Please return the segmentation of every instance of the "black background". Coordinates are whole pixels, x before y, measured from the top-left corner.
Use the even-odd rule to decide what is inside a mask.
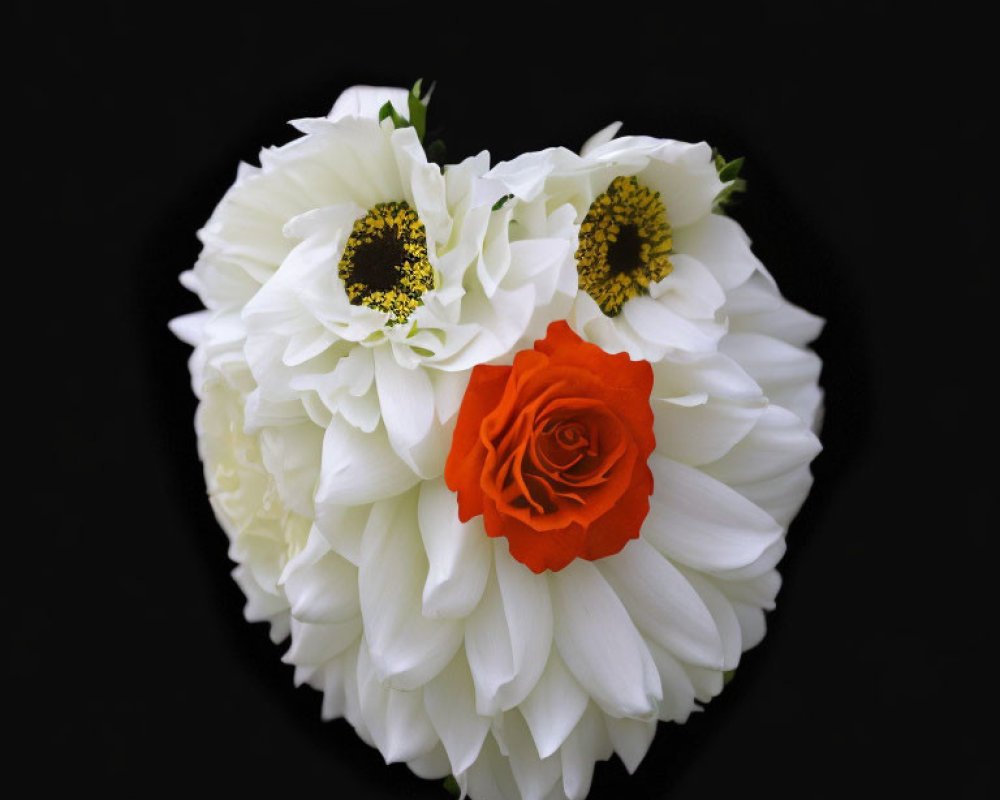
[[[685,726],[663,726],[639,771],[630,778],[617,760],[598,766],[591,798],[705,798],[739,792],[781,798],[894,795],[975,797],[995,782],[992,696],[996,626],[991,584],[996,502],[993,410],[996,372],[994,248],[986,210],[995,195],[995,162],[981,108],[996,102],[983,21],[956,12],[924,18],[911,3],[696,9],[666,4],[561,7],[557,16],[498,3],[454,10],[434,5],[203,7],[191,11],[93,3],[68,14],[39,4],[16,6],[8,32],[20,47],[10,83],[16,115],[6,123],[5,193],[17,216],[6,232],[6,418],[17,480],[7,493],[5,723],[16,739],[11,764],[38,785],[150,794],[223,788],[241,796],[446,797],[438,782],[423,782],[362,744],[344,721],[321,723],[319,694],[296,688],[263,626],[244,623],[223,535],[208,508],[195,447],[185,347],[167,334],[167,319],[198,307],[176,279],[198,256],[196,233],[235,176],[236,163],[295,136],[285,120],[325,114],[339,92],[355,83],[409,85],[417,76],[438,81],[430,118],[456,160],[488,147],[496,160],[554,144],[576,147],[605,123],[625,119],[625,132],[711,142],[729,156],[746,155],[750,192],[734,212],[788,297],[829,320],[819,344],[828,409],[815,490],[791,529],[782,591],[764,643],[749,653],[727,690]]]

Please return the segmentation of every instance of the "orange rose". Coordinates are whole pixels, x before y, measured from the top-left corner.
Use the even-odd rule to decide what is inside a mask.
[[[631,538],[636,538],[648,511],[654,478],[646,463],[655,445],[650,403],[653,375],[648,361],[631,361],[626,354],[611,355],[578,337],[563,320],[549,325],[546,338],[516,355],[512,366],[475,366],[464,396],[445,470],[446,484],[458,494],[459,518],[464,522],[481,513],[489,537],[507,536],[512,556],[535,572],[561,569],[577,557],[593,560],[619,552]]]

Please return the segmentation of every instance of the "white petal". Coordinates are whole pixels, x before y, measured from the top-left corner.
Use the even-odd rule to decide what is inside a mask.
[[[738,665],[740,653],[743,651],[740,627],[731,603],[712,582],[690,570],[686,570],[684,574],[690,584],[700,596],[705,606],[710,612],[722,642],[724,658],[720,668],[724,670],[734,669]]]
[[[356,566],[360,564],[360,558],[362,534],[366,526],[371,507],[367,505],[354,507],[328,505],[318,509],[315,527],[319,532],[332,550]]]
[[[781,575],[774,569],[748,580],[723,580],[715,576],[710,576],[718,588],[735,604],[744,604],[771,610],[775,608],[775,599],[780,589],[782,582]]]
[[[604,716],[594,704],[590,704],[579,722],[560,750],[563,773],[563,788],[569,800],[583,800],[590,790],[595,762],[608,759],[614,750],[604,720]]]
[[[650,297],[661,302],[676,313],[688,318],[712,320],[726,301],[726,295],[722,288],[709,270],[696,259],[682,253],[676,253],[671,256],[672,270],[665,278],[650,285],[649,290]]]
[[[787,528],[803,503],[814,480],[808,463],[795,469],[771,479],[755,483],[733,486],[739,493],[771,515],[781,525]]]
[[[438,744],[438,738],[423,707],[422,690],[399,691],[386,686],[379,681],[376,671],[368,656],[367,650],[362,644],[358,660],[358,688],[361,713],[376,745],[387,763],[411,760],[429,752]]]
[[[544,672],[532,691],[519,707],[534,739],[539,756],[544,759],[555,752],[563,743],[572,731],[587,707],[588,696],[566,668],[557,650],[553,648]]]
[[[341,653],[358,640],[362,632],[361,617],[357,616],[343,621],[326,624],[314,624],[299,621],[293,617],[291,621],[292,644],[282,659],[285,663],[307,666],[320,666]]]
[[[724,680],[723,673],[718,670],[689,666],[684,667],[693,684],[697,700],[704,703],[709,701],[720,693],[724,686]]]
[[[774,284],[758,272],[742,285],[732,290],[727,298],[725,309],[728,313],[730,331],[736,333],[753,332],[765,334],[800,347],[807,345],[818,337],[823,327],[824,320],[794,305],[783,298]]]
[[[504,719],[504,740],[509,752],[511,768],[523,800],[543,800],[561,778],[561,759],[558,753],[544,759],[540,759],[531,734],[521,714],[515,710],[506,713]]]
[[[466,648],[476,687],[477,709],[480,714],[490,715],[518,704],[528,695],[542,673],[551,647],[553,623],[547,576],[535,574],[510,557],[505,540],[494,542],[494,570],[490,573],[482,599],[466,623]]]
[[[490,718],[476,713],[475,691],[468,663],[460,650],[445,669],[424,687],[424,702],[427,713],[447,753],[453,774],[464,773],[477,758],[490,725]]]
[[[421,483],[418,507],[418,517],[421,535],[429,564],[427,579],[423,589],[423,614],[428,617],[467,617],[482,597],[492,559],[492,548],[479,516],[463,524],[458,517],[457,496],[447,488],[442,477]]]
[[[555,642],[566,665],[583,687],[606,712],[614,716],[642,717],[655,714],[661,693],[657,671],[646,646],[618,596],[592,563],[578,559],[551,576],[552,599],[555,616]]]
[[[349,705],[353,708],[357,706],[356,672],[357,658],[360,641],[358,643],[324,665],[324,676],[322,718],[326,720],[347,716],[347,709]],[[357,714],[351,714],[356,718]],[[348,700],[350,694],[352,699]]]
[[[430,752],[407,762],[407,766],[419,777],[428,780],[439,780],[451,774],[452,769],[445,749],[438,743]]]
[[[823,395],[817,384],[822,365],[820,359],[811,351],[796,347],[772,337],[754,333],[734,333],[727,336],[720,344],[720,350],[735,359],[759,384],[771,402],[789,409],[802,419],[811,428]]]
[[[791,412],[779,406],[770,405],[746,437],[722,458],[704,468],[705,472],[730,485],[755,483],[777,477],[810,462],[822,450],[819,441],[804,422]]]
[[[719,337],[723,332],[722,328],[711,332],[671,310],[664,304],[647,296],[637,296],[626,302],[623,308],[623,316],[636,334],[660,347],[691,352],[708,352],[714,349]]]
[[[327,428],[323,444],[322,464],[316,496],[316,504],[360,505],[400,494],[415,484],[420,478],[394,452],[382,428],[367,436],[336,415]]]
[[[605,721],[613,746],[630,774],[634,773],[645,756],[651,744],[656,732],[656,720],[649,720],[617,719],[606,716]]]
[[[726,485],[696,469],[667,459],[654,452],[649,462],[654,476],[655,491],[651,498],[650,511],[642,528],[642,536],[668,557],[698,569],[731,570],[750,564],[782,536],[782,529],[768,514]]]
[[[764,611],[758,607],[745,605],[741,603],[733,603],[733,610],[739,622],[742,638],[742,646],[744,651],[751,649],[761,642],[766,632],[766,623]]]
[[[267,428],[261,431],[259,440],[262,460],[269,473],[273,476],[280,496],[284,504],[293,511],[307,517],[313,517],[313,499],[318,479],[323,437],[323,430],[309,421],[301,424],[284,426],[277,428]]]
[[[407,369],[397,364],[390,347],[376,347],[374,355],[375,379],[378,390],[382,416],[390,442],[399,457],[410,465],[412,469],[423,477],[431,477],[421,473],[421,466],[415,462],[412,451],[429,433],[434,417],[434,393],[429,377],[423,369]]]
[[[501,710],[497,695],[500,687],[509,679],[513,669],[513,655],[499,587],[494,570],[490,570],[484,593],[478,605],[466,621],[465,648],[475,684],[476,703],[477,713],[486,716],[492,716]]]
[[[685,576],[650,544],[641,538],[630,542],[621,552],[599,562],[599,569],[617,593],[635,625],[647,636],[681,659],[694,664],[717,667],[723,663],[723,646],[710,610]]]
[[[753,562],[743,567],[726,571],[710,571],[711,578],[728,583],[732,581],[748,581],[760,578],[772,570],[782,558],[787,548],[785,537],[783,535],[771,545]]]
[[[494,562],[511,641],[514,668],[511,680],[501,687],[499,694],[503,708],[508,709],[522,702],[534,687],[543,671],[551,649],[553,630],[553,617],[547,576],[534,574],[510,556],[507,541],[494,539]]]
[[[359,612],[357,567],[334,552],[330,552],[315,563],[290,573],[285,582],[285,589],[291,605],[292,615],[300,621],[318,624],[340,622],[356,616]]]
[[[201,341],[204,327],[211,315],[209,311],[199,311],[174,318],[167,323],[170,331],[182,341],[192,346],[197,346]]]
[[[427,560],[424,554],[416,518],[416,493],[410,493],[405,497],[377,503],[373,508],[363,536],[359,574],[359,585],[361,608],[371,660],[380,680],[400,689],[412,689],[424,684],[446,666],[462,642],[462,627],[458,621],[426,619],[421,613],[421,593],[427,572]]]
[[[593,135],[585,142],[580,151],[580,156],[585,156],[592,150],[605,144],[613,139],[622,125],[622,122],[617,121],[610,124]]]
[[[650,652],[659,672],[663,694],[663,698],[660,703],[658,718],[664,721],[674,721],[683,723],[696,708],[694,687],[683,665],[673,656],[653,641],[647,640]]]
[[[390,102],[395,110],[404,117],[408,117],[408,100],[409,90],[395,87],[379,87],[363,85],[348,87],[337,99],[328,116],[332,122],[347,116],[367,118],[377,120],[380,109],[386,102]]]
[[[691,405],[682,404],[675,399],[652,399],[651,404],[654,410],[654,430],[657,449],[671,459],[694,467],[716,461],[727,453],[751,431],[764,410],[764,403],[762,399],[752,403],[709,397],[704,403]]]
[[[242,565],[232,570],[232,576],[240,587],[247,599],[243,611],[245,619],[249,622],[260,622],[265,621],[270,624],[269,635],[272,641],[277,644],[286,638],[290,632],[290,625],[286,599],[282,596],[277,596],[264,590],[254,576],[252,570]]]
[[[520,791],[512,773],[509,760],[502,755],[493,736],[488,736],[484,744],[480,756],[463,776],[455,775],[461,785],[465,783],[470,797],[476,800],[521,800]]]
[[[742,228],[733,220],[720,214],[707,214],[695,224],[674,232],[674,249],[679,252],[690,254],[711,271],[721,286],[727,291],[741,285],[756,271],[762,269],[761,262],[751,253],[749,240]]]
[[[457,414],[467,387],[471,372],[449,372],[435,369],[431,374],[435,397],[435,404],[440,422],[445,423]]]

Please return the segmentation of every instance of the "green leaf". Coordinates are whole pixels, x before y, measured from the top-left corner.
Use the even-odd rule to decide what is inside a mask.
[[[411,345],[411,350],[421,356],[426,357],[432,357],[436,354],[429,349],[417,346]]]
[[[407,99],[410,124],[415,128],[419,140],[423,142],[426,129],[427,102],[420,97],[420,92],[422,83],[422,79],[418,79],[410,91]]]
[[[747,183],[745,179],[739,177],[745,158],[741,157],[730,161],[726,160],[717,149],[713,149],[712,154],[713,162],[717,170],[720,180],[728,184],[719,192],[714,201],[713,210],[720,214],[725,206],[733,202],[738,194],[746,191]]]
[[[399,114],[392,105],[391,101],[387,101],[380,109],[378,119],[380,123],[387,118],[391,118],[396,129],[398,129],[410,126],[410,122]]]
[[[738,178],[745,159],[743,156],[725,164],[719,172],[719,176],[722,181],[727,182]]]
[[[505,194],[495,203],[493,205],[491,209],[492,211],[496,211],[500,209],[510,200],[515,196],[512,194]]]
[[[452,796],[456,798],[460,796],[461,792],[460,786],[454,776],[450,775],[444,779],[443,784],[444,789]]]

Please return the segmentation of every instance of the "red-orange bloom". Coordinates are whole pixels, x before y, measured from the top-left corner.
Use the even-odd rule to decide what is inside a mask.
[[[631,538],[636,538],[648,512],[653,480],[647,461],[655,445],[649,399],[653,382],[652,369],[647,361],[631,361],[626,353],[612,355],[578,337],[563,320],[549,325],[546,338],[516,355],[512,366],[475,366],[464,396],[445,470],[446,484],[458,494],[459,518],[464,522],[482,513],[489,537],[507,536],[512,556],[536,572],[562,569],[576,557],[594,560],[619,552]]]

